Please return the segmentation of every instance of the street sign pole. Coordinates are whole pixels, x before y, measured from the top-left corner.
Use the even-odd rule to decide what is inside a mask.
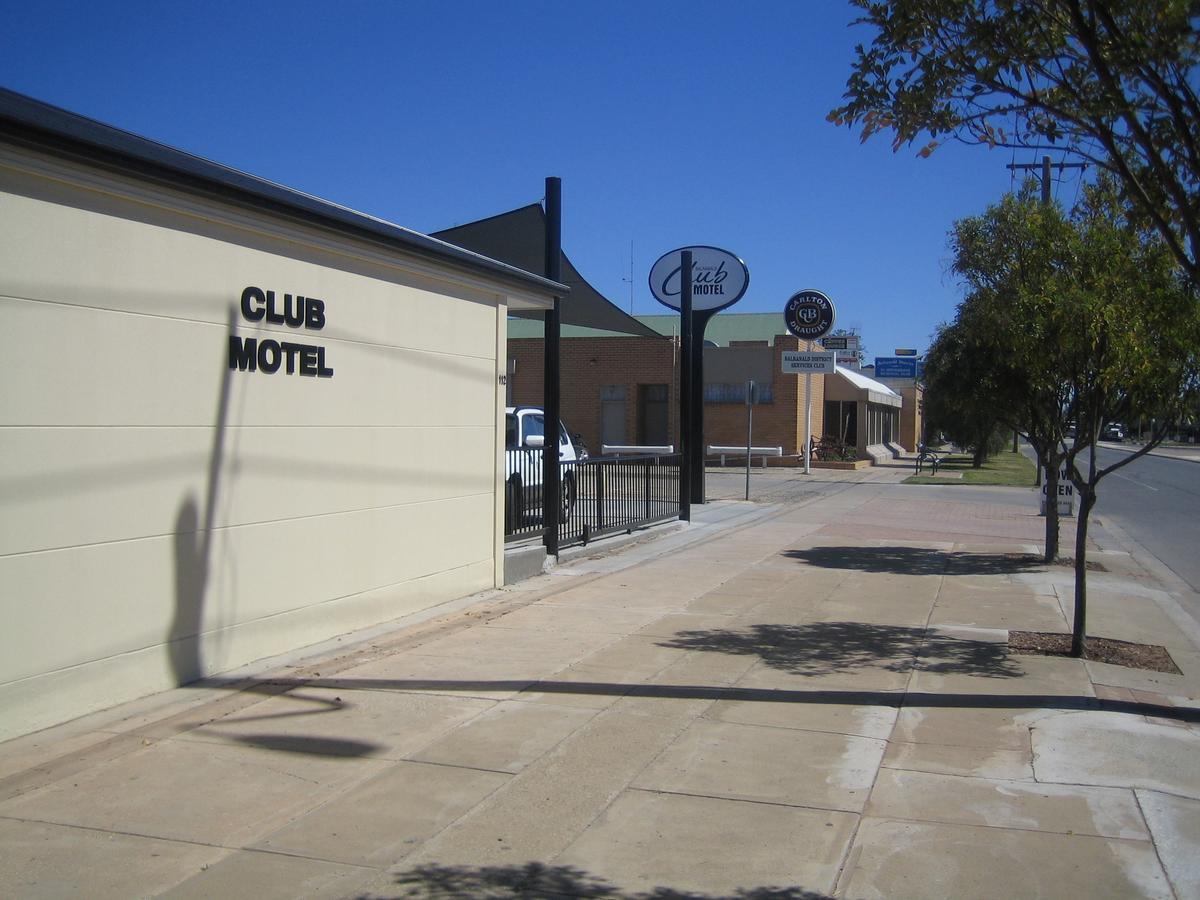
[[[703,347],[705,325],[714,314],[740,301],[749,284],[749,272],[744,262],[728,251],[705,245],[695,245],[665,253],[655,262],[649,273],[650,288],[655,300],[680,313],[681,370],[680,375],[680,442],[683,458],[680,475],[686,489],[681,495],[681,519],[689,518],[691,503],[705,503],[705,476]]]
[[[680,312],[681,316],[680,330],[681,344],[680,375],[680,521],[690,521],[692,477],[691,471],[692,449],[692,391],[696,388],[692,383],[692,332],[693,318],[692,273],[693,255],[691,250],[684,249],[681,254]]]
[[[811,391],[812,377],[810,372],[805,373],[805,431],[803,452],[804,456],[804,475],[811,475]],[[812,351],[812,340],[806,342],[808,351]]]
[[[750,380],[746,384],[747,428],[746,459],[745,490],[745,500],[750,501],[750,478],[752,439],[752,420],[756,386],[754,381]]]
[[[822,292],[810,289],[798,292],[789,298],[784,310],[785,325],[791,334],[805,341],[808,354],[813,352],[813,340],[822,338],[830,332],[836,319],[835,307],[831,300]],[[811,474],[811,408],[812,364],[810,356],[808,361],[798,360],[797,364],[803,366],[805,374],[805,431],[803,452],[805,476]],[[832,353],[832,361],[826,360],[829,372],[836,372],[836,353]],[[785,365],[789,354],[784,353]],[[792,354],[794,358],[801,354]]]

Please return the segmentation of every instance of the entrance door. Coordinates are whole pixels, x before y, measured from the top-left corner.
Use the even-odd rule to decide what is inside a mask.
[[[644,446],[666,446],[669,442],[669,390],[667,384],[643,384],[639,386],[638,411],[638,444]]]
[[[626,421],[627,389],[625,385],[611,385],[601,388],[601,445],[627,445]]]

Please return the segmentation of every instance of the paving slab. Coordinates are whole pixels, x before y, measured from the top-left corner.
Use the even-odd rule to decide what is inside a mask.
[[[1059,712],[1037,708],[972,708],[968,706],[952,707],[925,707],[906,705],[899,711],[891,740],[905,743],[924,743],[951,746],[991,748],[1031,752],[1030,728],[1036,721]]]
[[[704,714],[706,718],[723,722],[859,736],[886,740],[894,727],[899,710],[894,706],[823,702],[798,702],[762,700],[737,700],[730,699],[716,701]]]
[[[849,843],[857,817],[846,813],[712,798],[650,793],[633,790],[624,793],[554,861],[593,873],[625,891],[650,894],[657,890],[669,897],[692,891],[704,895],[768,896],[769,889],[829,894]]]
[[[424,656],[444,657],[454,661],[488,658],[493,659],[511,659],[553,665],[566,666],[618,638],[619,634],[591,631],[545,631],[505,628],[489,625],[479,625],[440,637],[420,645],[417,651]]]
[[[1094,693],[1087,669],[1081,660],[1030,655],[1008,655],[1004,667],[971,671],[955,671],[947,669],[932,671],[917,668],[908,689],[916,693],[957,694],[983,697],[988,696],[1025,695],[1091,697]]]
[[[701,715],[709,708],[723,689],[732,687],[755,662],[749,657],[724,654],[691,652],[685,655],[649,679],[642,685],[634,688],[614,705],[614,710],[639,715],[673,716],[691,719]]]
[[[629,782],[685,728],[686,719],[632,715],[609,709],[601,712],[535,764],[525,769],[446,829],[419,847],[405,862],[409,865],[467,866],[522,865],[527,862],[554,860],[627,786]]]
[[[102,764],[0,804],[0,816],[236,848],[274,830],[291,819],[331,799],[345,789],[392,764],[382,760],[166,740]]]
[[[685,612],[672,613],[658,618],[648,623],[636,632],[640,636],[659,638],[664,644],[670,645],[672,640],[690,634],[727,630],[731,625],[732,619],[731,615],[720,612],[694,613],[690,608]]]
[[[1126,641],[1164,645],[1174,652],[1180,650],[1194,653],[1196,648],[1184,633],[1180,631],[1152,596],[1139,596],[1131,593],[1093,590],[1089,580],[1087,603],[1087,628],[1089,635],[1108,637]]]
[[[747,800],[857,812],[862,810],[885,748],[884,741],[841,734],[802,731],[701,720],[692,723],[663,753],[634,780],[632,787],[648,790]]]
[[[242,850],[229,854],[219,862],[206,868],[158,896],[172,900],[208,900],[215,897],[253,897],[257,900],[289,900],[300,897],[316,900],[338,900],[352,895],[363,881],[375,874],[374,870],[314,859],[250,850]]]
[[[1167,900],[1173,896],[1151,842],[966,825],[907,822],[865,817],[857,833],[845,879],[837,892],[842,896],[871,900],[940,897],[968,898],[1061,897],[1113,898],[1146,897]]]
[[[338,674],[336,681],[362,689],[391,690],[470,697],[491,700],[510,699],[539,679],[548,677],[566,666],[556,659],[518,659],[492,656],[464,657],[429,656],[414,652],[408,652],[382,658],[346,670]]]
[[[1038,780],[1043,782],[1131,787],[1164,792],[1200,800],[1200,735],[1190,730],[1149,723],[1137,716],[1105,712],[1078,712],[1052,717],[1036,723],[1032,729],[1034,767]]]
[[[914,659],[889,659],[879,665],[855,664],[841,664],[807,668],[783,667],[759,661],[737,682],[737,687],[755,690],[779,690],[803,693],[836,691],[857,692],[902,692],[908,684]]]
[[[396,863],[507,783],[512,777],[501,773],[415,762],[398,762],[328,803],[310,811],[252,844],[250,848],[347,864],[380,868]]]
[[[1038,784],[1028,782],[946,775],[884,768],[880,771],[871,793],[867,814],[878,818],[928,821],[949,824],[982,825],[1066,834],[1082,834],[1147,841],[1150,837],[1132,790],[1125,789]]]
[[[1004,749],[986,746],[947,745],[930,743],[909,743],[893,739],[889,742],[882,763],[883,767],[916,772],[1018,781],[1033,781],[1034,775],[1031,749]]]
[[[176,740],[281,749],[285,751],[323,753],[328,755],[349,754],[400,760],[450,730],[492,708],[496,701],[467,697],[412,693],[396,690],[358,690],[342,688],[320,688],[308,686],[297,689],[179,734]]]
[[[1136,795],[1169,879],[1179,898],[1200,897],[1200,801],[1152,791],[1138,790]]]
[[[998,592],[982,595],[976,592],[967,591],[958,596],[939,595],[929,620],[932,625],[955,624],[997,629],[1060,632],[1069,631],[1069,626],[1056,598],[1025,591]]]
[[[1178,650],[1169,650],[1170,655],[1184,674],[1167,673],[1141,669],[1136,669],[1089,660],[1084,664],[1093,683],[1113,687],[1120,687],[1148,693],[1200,698],[1200,674],[1195,667],[1200,661],[1200,655]]]
[[[650,677],[685,656],[689,651],[683,648],[671,647],[663,636],[651,634],[635,634],[620,638],[589,654],[562,671],[569,671],[573,669],[610,669],[608,680],[636,683]],[[558,678],[557,673],[550,677]]]
[[[585,632],[622,635],[632,633],[665,614],[667,610],[660,608],[643,608],[615,607],[598,601],[591,604],[533,603],[489,620],[488,628],[527,629],[554,632]]]
[[[811,622],[862,622],[877,626],[895,626],[899,628],[922,628],[928,620],[933,603],[933,596],[913,596],[907,593],[878,586],[854,589],[844,585],[825,598],[812,606]]]
[[[519,701],[503,701],[410,755],[413,760],[515,774],[542,756],[595,715],[595,710],[546,702],[536,703]]]
[[[178,882],[218,862],[228,851],[220,847],[0,817],[0,896],[13,898],[36,897],[81,897],[123,900],[130,897],[157,895]]]
[[[547,679],[534,682],[525,690],[514,696],[522,703],[547,703],[554,706],[593,710],[608,709],[643,679],[617,668],[576,665],[563,670]]]

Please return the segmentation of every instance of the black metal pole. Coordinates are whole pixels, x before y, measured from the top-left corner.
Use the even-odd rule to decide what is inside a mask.
[[[691,250],[683,250],[681,254],[681,278],[680,309],[681,317],[680,340],[681,350],[680,381],[680,520],[690,521],[691,494],[692,442],[693,345],[692,338],[692,277],[693,255]]]
[[[561,416],[560,371],[560,298],[554,297],[552,308],[545,313],[544,344],[544,408],[545,420],[542,483],[543,524],[545,529],[544,544],[549,555],[557,556],[559,549],[559,506],[560,488],[559,433]],[[545,183],[545,206],[546,228],[545,251],[545,276],[553,281],[561,282],[561,178],[548,176]]]
[[[713,310],[703,310],[693,313],[692,338],[692,399],[691,424],[693,440],[692,445],[691,476],[691,502],[701,504],[706,503],[706,493],[705,484],[706,466],[704,414],[704,337],[707,324],[717,312]]]

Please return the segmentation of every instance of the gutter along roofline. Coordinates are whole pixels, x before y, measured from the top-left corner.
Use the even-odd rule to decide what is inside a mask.
[[[548,296],[565,297],[571,289],[566,285],[386,221],[188,153],[0,87],[0,138],[12,143],[241,206],[366,239],[389,248],[492,277]]]

